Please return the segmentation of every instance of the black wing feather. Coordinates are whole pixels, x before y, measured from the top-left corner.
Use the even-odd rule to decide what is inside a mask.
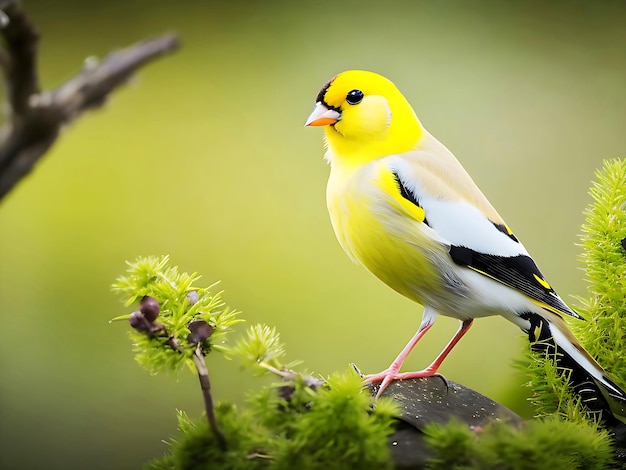
[[[455,263],[470,268],[495,280],[520,291],[529,297],[550,307],[556,313],[563,313],[581,319],[582,317],[568,307],[552,288],[547,288],[538,281],[536,277],[543,280],[544,278],[534,261],[529,256],[521,255],[507,257],[490,254],[481,253],[463,246],[450,246],[450,256]]]

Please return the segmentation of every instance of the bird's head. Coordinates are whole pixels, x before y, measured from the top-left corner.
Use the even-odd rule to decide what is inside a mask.
[[[411,106],[394,84],[383,76],[367,71],[354,70],[341,73],[329,81],[317,95],[315,107],[305,124],[307,126],[324,126],[329,147],[335,156],[352,160],[367,161],[392,154],[405,152],[415,147],[422,134],[422,128]]]

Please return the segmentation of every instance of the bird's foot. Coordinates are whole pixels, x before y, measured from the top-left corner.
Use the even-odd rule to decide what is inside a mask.
[[[438,373],[436,369],[429,368],[419,371],[399,373],[390,368],[376,374],[363,375],[363,377],[367,383],[375,384],[380,383],[376,394],[376,398],[380,397],[391,382],[398,380],[403,380],[420,378],[436,376],[442,378],[447,389],[448,387],[448,383],[444,376]]]
[[[369,383],[375,383],[388,381],[389,382],[397,380],[404,380],[434,376],[438,376],[442,375],[433,369],[428,368],[420,371],[408,372],[400,373],[391,369],[387,369],[377,374],[370,374],[362,376]]]

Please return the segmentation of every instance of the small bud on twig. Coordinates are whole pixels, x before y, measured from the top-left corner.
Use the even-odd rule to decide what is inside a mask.
[[[191,333],[187,337],[187,341],[192,344],[198,344],[203,342],[207,339],[213,334],[214,328],[204,320],[195,320],[190,323],[188,327]]]
[[[190,291],[186,296],[191,305],[193,305],[198,302],[199,298],[198,292],[194,290],[195,291]]]
[[[151,322],[155,321],[158,316],[160,312],[160,306],[158,302],[152,297],[148,296],[144,296],[141,301],[140,307],[140,311],[143,315],[147,321]]]
[[[136,329],[137,331],[146,332],[150,332],[152,326],[151,324],[140,311],[136,311],[131,313],[129,318],[129,322],[132,328]]]

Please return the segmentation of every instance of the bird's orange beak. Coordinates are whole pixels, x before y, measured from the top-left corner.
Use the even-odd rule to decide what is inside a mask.
[[[322,102],[317,102],[312,112],[306,121],[305,126],[325,126],[333,124],[337,122],[341,118],[341,114],[337,111],[329,108],[325,106]]]

